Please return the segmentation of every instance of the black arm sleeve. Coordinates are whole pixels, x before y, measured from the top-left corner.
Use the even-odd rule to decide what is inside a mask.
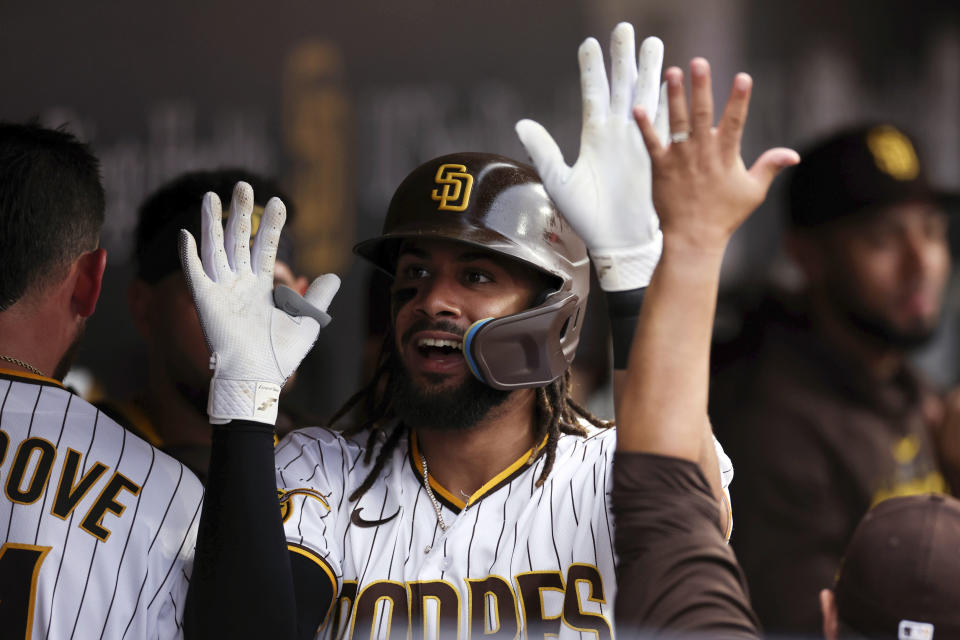
[[[312,569],[297,563],[296,582],[285,538],[277,497],[273,450],[273,428],[259,423],[235,420],[227,425],[215,425],[209,473],[199,527],[194,564],[184,617],[185,638],[312,638],[333,598],[333,587],[324,572],[314,564]],[[298,611],[300,602],[314,604],[308,610]]]
[[[646,289],[646,287],[631,290],[615,292],[607,292],[606,297],[613,347],[614,370],[626,370],[631,346]]]
[[[745,580],[732,551],[725,543],[719,526],[718,506],[699,467],[690,461],[651,454],[616,452],[614,463],[613,511],[615,524],[615,547],[619,560],[617,568],[618,591],[615,608],[615,618],[619,634],[648,633],[652,636],[711,637],[754,639],[760,637],[760,627],[749,601]]]
[[[289,552],[295,592],[297,615],[298,638],[303,640],[315,638],[318,629],[330,611],[334,598],[334,586],[327,574],[314,562],[299,554]]]

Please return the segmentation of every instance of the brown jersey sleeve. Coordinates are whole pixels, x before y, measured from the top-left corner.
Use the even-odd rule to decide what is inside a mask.
[[[615,522],[615,545],[619,560],[617,573],[618,585],[615,614],[618,634],[642,631],[659,635],[703,634],[708,637],[739,638],[758,638],[761,627],[750,605],[745,580],[732,551],[725,542],[719,523],[719,506],[712,496],[707,482],[696,464],[681,459],[650,454],[617,452],[614,461],[613,511]]]

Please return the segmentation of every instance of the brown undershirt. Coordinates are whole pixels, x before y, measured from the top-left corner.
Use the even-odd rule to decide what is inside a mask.
[[[758,638],[760,625],[750,606],[746,583],[733,552],[725,542],[719,523],[719,506],[698,466],[685,460],[651,454],[617,452],[614,462],[613,510],[615,521],[615,546],[619,559],[617,575],[618,589],[615,614],[618,637],[655,636],[730,638]]]

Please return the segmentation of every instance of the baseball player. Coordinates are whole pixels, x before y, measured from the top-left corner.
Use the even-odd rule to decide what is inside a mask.
[[[611,638],[615,594],[613,533],[607,499],[617,433],[570,400],[568,368],[577,346],[587,295],[590,251],[615,310],[615,361],[622,384],[640,297],[660,254],[660,234],[651,202],[649,160],[630,108],[639,103],[652,113],[658,102],[662,43],[648,38],[641,50],[639,72],[632,27],[622,23],[613,32],[611,90],[596,40],[587,40],[580,51],[585,108],[583,143],[578,163],[567,168],[544,128],[525,120],[517,129],[540,170],[491,154],[459,153],[437,158],[414,170],[395,191],[381,236],[358,245],[354,251],[391,275],[392,329],[373,379],[340,413],[362,402],[363,421],[342,433],[316,428],[295,432],[277,446],[274,467],[270,445],[279,387],[314,342],[338,283],[333,276],[322,277],[285,313],[274,305],[269,291],[275,239],[284,217],[280,201],[269,202],[251,253],[244,237],[252,196],[247,185],[238,185],[226,231],[209,221],[220,220],[219,198],[207,194],[200,257],[194,238],[185,233],[181,255],[216,366],[207,410],[215,427],[207,505],[201,525],[197,568],[188,606],[188,629],[196,635],[273,633],[275,637],[447,637],[540,635]],[[719,501],[730,477],[728,461],[721,466],[705,419],[696,443],[703,469]],[[278,519],[271,478],[273,468],[282,508]]]
[[[4,488],[0,503],[0,635],[7,638],[179,638],[202,493],[198,480],[183,466],[131,434],[60,384],[86,320],[95,310],[107,254],[96,246],[104,214],[104,196],[96,160],[85,146],[66,133],[28,125],[0,124],[0,252],[5,258],[0,287],[0,476]]]
[[[706,59],[691,61],[691,102],[688,110],[680,68],[666,70],[670,131],[669,143],[660,140],[646,113],[636,113],[652,161],[654,199],[663,232],[663,254],[649,287],[627,374],[631,394],[623,399],[620,413],[632,420],[620,420],[612,497],[615,520],[619,597],[616,608],[617,627],[623,632],[644,631],[654,636],[665,630],[682,631],[694,637],[758,638],[760,625],[750,607],[743,575],[717,524],[717,505],[699,462],[702,452],[697,444],[706,416],[710,344],[722,257],[732,234],[763,199],[779,170],[799,162],[799,155],[787,148],[767,150],[748,171],[740,156],[740,143],[753,81],[745,73],[736,76],[724,113],[714,128],[710,71]]]

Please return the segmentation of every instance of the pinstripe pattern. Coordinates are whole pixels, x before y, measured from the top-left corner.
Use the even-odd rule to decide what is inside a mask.
[[[317,500],[297,494],[290,501],[295,514],[285,522],[288,541],[303,546],[324,561],[340,586],[357,584],[352,613],[340,617],[346,621],[335,629],[332,615],[319,636],[364,638],[401,637],[412,624],[416,638],[423,621],[407,619],[408,612],[420,613],[427,622],[427,637],[451,637],[458,619],[441,621],[444,612],[457,611],[461,638],[495,630],[510,637],[514,630],[539,636],[541,630],[565,638],[609,638],[615,591],[612,521],[609,512],[610,471],[616,442],[614,430],[590,430],[588,437],[561,435],[553,472],[543,487],[535,487],[544,460],[529,466],[522,464],[462,511],[438,490],[437,494],[449,530],[442,533],[406,440],[402,441],[375,484],[356,504],[346,498],[364,479],[372,466],[361,461],[366,433],[351,441],[327,429],[315,428],[293,432],[277,448],[277,479],[281,490],[310,489],[327,497],[328,508]],[[718,447],[725,486],[732,479],[732,466]],[[352,521],[360,510],[359,523],[379,520],[394,513],[398,515],[379,526],[361,526]],[[419,582],[448,595],[431,592],[418,601]],[[470,584],[482,583],[473,598]]]
[[[51,606],[49,608],[49,615],[47,619],[47,633],[46,637],[50,638],[50,631],[53,626],[54,605],[55,599],[60,582],[60,578],[65,560],[66,556],[66,550],[68,539],[68,534],[72,529],[74,522],[74,518],[77,512],[75,510],[70,516],[70,527],[64,530],[60,548],[64,549],[64,552],[60,554],[58,567],[50,595]],[[90,460],[90,452],[96,437],[97,426],[99,421],[100,413],[95,415],[88,443],[85,449],[86,452],[83,460]],[[38,517],[38,532],[42,521]],[[66,410],[63,421],[66,422]],[[0,415],[0,424],[4,418]]]
[[[10,438],[6,453],[0,460],[0,476],[4,491],[0,501],[0,523],[7,524],[2,543],[34,545],[51,548],[40,564],[31,623],[32,638],[174,638],[182,636],[180,624],[195,540],[202,488],[196,478],[178,463],[131,434],[89,405],[52,381],[0,371],[0,430]],[[13,577],[0,571],[1,588],[29,590],[29,584],[12,584]],[[79,462],[72,478],[65,461],[69,455]],[[14,503],[10,493],[33,498],[28,504]],[[94,479],[85,493],[75,489],[87,477]],[[49,464],[49,474],[35,473]]]
[[[446,533],[441,532],[417,470],[411,462],[408,442],[402,441],[377,482],[357,504],[344,497],[362,482],[371,467],[360,460],[365,434],[352,441],[326,429],[314,428],[294,432],[277,448],[277,477],[283,490],[308,488],[330,496],[330,511],[316,500],[298,495],[290,500],[297,515],[286,520],[287,539],[310,548],[316,555],[325,558],[339,585],[358,581],[353,617],[346,616],[349,629],[322,628],[320,637],[384,637],[389,627],[394,635],[408,624],[407,610],[420,611],[385,594],[364,620],[364,608],[378,593],[398,589],[413,597],[412,582],[444,581],[459,597],[460,634],[468,636],[472,615],[489,630],[502,623],[502,631],[510,630],[510,603],[497,602],[497,610],[483,605],[495,596],[479,597],[471,611],[469,580],[497,579],[512,599],[521,625],[538,626],[527,618],[527,611],[540,611],[540,602],[526,608],[518,575],[530,572],[548,572],[556,584],[564,584],[583,615],[594,615],[585,623],[600,626],[600,634],[574,628],[576,620],[563,618],[564,592],[546,589],[525,596],[541,598],[544,617],[557,616],[544,627],[564,638],[609,637],[615,591],[614,560],[607,497],[615,438],[614,430],[592,432],[589,438],[561,435],[553,473],[542,487],[534,486],[544,461],[522,466],[511,476],[462,511],[440,496],[444,519],[450,526]],[[569,570],[583,564],[600,578],[603,594],[595,593],[593,602],[583,579],[567,581]],[[424,598],[422,607],[432,633],[436,631],[437,598]],[[398,516],[380,526],[364,527],[350,521],[356,507],[364,520],[373,521],[399,511]]]

